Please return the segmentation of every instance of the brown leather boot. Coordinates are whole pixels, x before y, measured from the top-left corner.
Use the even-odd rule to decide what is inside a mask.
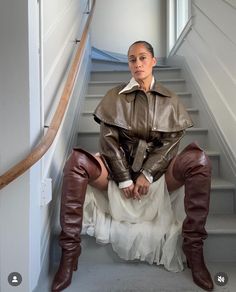
[[[70,285],[73,273],[77,268],[78,258],[81,252],[81,246],[80,244],[81,240],[80,235],[82,227],[83,213],[83,208],[87,186],[88,183],[98,178],[101,172],[101,168],[99,162],[89,153],[81,149],[74,149],[66,163],[64,169],[64,176],[63,180],[61,200],[60,221],[62,230],[59,237],[59,243],[62,249],[61,258],[59,268],[54,278],[52,286],[52,291],[61,291]]]
[[[211,178],[211,165],[209,159],[201,148],[193,142],[185,148],[177,157],[174,163],[173,170],[173,176],[178,180],[183,182],[185,186],[185,195],[184,202],[186,215],[187,215],[183,223],[182,229],[183,241],[183,250],[186,257],[188,267],[191,269],[194,282],[203,289],[209,291],[213,291],[213,282],[204,261],[203,250],[203,240],[207,238],[207,233],[205,229],[205,225],[209,209]]]

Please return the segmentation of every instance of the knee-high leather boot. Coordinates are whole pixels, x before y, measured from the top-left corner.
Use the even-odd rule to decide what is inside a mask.
[[[81,252],[81,246],[80,244],[81,240],[80,235],[82,227],[83,213],[83,208],[87,185],[90,182],[98,178],[101,172],[101,168],[99,163],[92,155],[81,149],[74,149],[66,163],[64,169],[64,176],[63,180],[61,200],[60,221],[62,230],[59,237],[59,243],[62,249],[61,258],[59,268],[54,278],[52,286],[52,291],[61,291],[70,285],[73,273],[77,268],[78,258]]]
[[[186,215],[187,215],[183,223],[182,229],[183,241],[183,251],[186,257],[188,267],[191,269],[194,282],[203,289],[209,291],[213,290],[213,283],[209,272],[204,262],[203,249],[203,240],[207,238],[207,233],[205,229],[205,225],[209,209],[211,178],[211,165],[209,159],[201,148],[193,142],[185,148],[176,158],[173,168],[173,176],[178,180],[183,182],[185,186],[185,195],[184,202]]]

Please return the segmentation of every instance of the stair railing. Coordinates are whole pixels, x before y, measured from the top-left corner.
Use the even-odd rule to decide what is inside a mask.
[[[82,36],[80,41],[76,40],[76,43],[79,42],[79,46],[77,50],[73,61],[69,71],[65,86],[63,91],[59,102],[54,114],[51,122],[45,135],[41,139],[38,145],[22,160],[0,176],[0,190],[6,186],[25,172],[41,159],[48,150],[52,144],[55,139],[63,119],[65,113],[73,90],[77,75],[79,66],[81,61],[82,53],[84,49],[86,42],[90,25],[94,11],[96,0],[94,0],[87,20],[83,31]]]

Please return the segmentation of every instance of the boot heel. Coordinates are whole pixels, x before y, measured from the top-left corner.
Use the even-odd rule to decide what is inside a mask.
[[[191,267],[188,260],[187,261],[187,266],[190,270],[191,268]]]
[[[78,267],[78,258],[77,258],[74,263],[74,265],[73,270],[76,271],[77,271]]]

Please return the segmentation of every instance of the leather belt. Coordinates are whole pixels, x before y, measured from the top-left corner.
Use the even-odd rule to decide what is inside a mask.
[[[147,155],[147,151],[150,146],[153,146],[153,142],[148,143],[144,140],[140,139],[137,147],[135,155],[132,166],[132,170],[135,172],[138,172],[142,168],[143,162]]]

